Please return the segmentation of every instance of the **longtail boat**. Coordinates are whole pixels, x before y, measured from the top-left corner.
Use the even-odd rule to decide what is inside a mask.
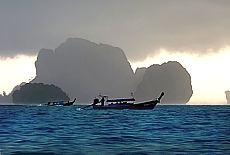
[[[159,103],[160,103],[161,98],[164,96],[164,92],[162,92],[159,97],[153,100],[136,103],[135,102],[135,98],[128,98],[112,99],[108,99],[108,97],[106,96],[102,96],[101,100],[99,102],[99,99],[95,98],[93,104],[86,107],[92,106],[94,110],[122,110],[126,109],[137,110],[150,110],[154,109],[155,106]],[[97,105],[97,104],[101,102],[101,105]]]
[[[46,105],[51,106],[69,106],[73,105],[76,100],[76,99],[75,97],[73,101],[63,102],[65,101],[60,101],[48,102],[48,104]]]

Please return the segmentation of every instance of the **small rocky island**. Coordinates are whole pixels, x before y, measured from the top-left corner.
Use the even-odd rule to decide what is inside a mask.
[[[61,90],[62,89],[54,85],[45,85],[42,83],[28,83],[22,86],[21,86],[19,90],[14,91],[12,95],[13,99],[13,103],[45,103],[52,100],[61,100],[68,101],[70,100],[66,93]]]
[[[228,90],[226,91],[225,91],[227,102],[228,103],[230,103],[230,91]]]

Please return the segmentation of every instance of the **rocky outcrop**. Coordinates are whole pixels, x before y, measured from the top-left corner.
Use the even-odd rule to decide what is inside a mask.
[[[62,91],[59,87],[52,85],[45,85],[41,83],[36,83],[30,84],[32,83],[28,83],[22,86],[21,86],[19,90],[15,90],[12,95],[13,99],[13,103],[45,103],[51,100],[62,100],[69,101],[69,98],[66,93]]]
[[[13,92],[20,89],[20,87],[26,84],[27,83],[23,82],[19,85],[16,85],[11,92],[7,95],[5,94],[7,93],[3,93],[3,95],[0,94],[0,103],[8,104],[13,103],[13,99],[12,96]]]
[[[3,104],[12,103],[12,96],[10,95],[6,95],[2,94],[4,95],[0,94],[0,103],[5,103]]]
[[[180,104],[187,103],[192,95],[193,94],[191,82],[191,78],[188,72],[187,71],[180,63],[176,62],[168,62],[161,65],[153,65],[147,68],[144,75],[143,80],[137,87],[137,90],[134,95],[139,100],[149,100],[155,97],[157,97],[163,90],[165,93],[165,95],[162,100],[162,103],[173,103]]]
[[[84,39],[74,38],[72,38],[61,44],[55,51],[43,49],[39,52],[38,57],[36,63],[36,71],[37,77],[31,82],[40,82],[48,84],[54,84],[58,86],[63,90],[68,93],[69,97],[72,98],[77,97],[79,102],[91,102],[93,98],[101,93],[108,95],[112,97],[124,97],[130,94],[130,92],[134,91],[135,85],[135,81],[134,74],[128,61],[123,51],[119,48],[104,44],[97,44]]]
[[[226,91],[225,91],[227,102],[228,103],[230,103],[230,91],[228,90]]]
[[[188,102],[192,94],[191,78],[187,71],[177,62],[169,62],[162,65],[153,65],[148,68],[141,68],[136,70],[135,74],[134,74],[128,61],[123,51],[119,48],[104,44],[97,44],[84,39],[76,38],[70,38],[54,50],[42,49],[39,53],[35,64],[36,68],[36,78],[30,82],[35,83],[53,84],[61,88],[65,93],[66,91],[70,98],[78,97],[78,102],[82,103],[87,102],[87,103],[91,102],[93,98],[101,93],[102,94],[109,95],[109,97],[129,97],[131,92],[135,92],[135,97],[139,100],[143,100],[152,99],[152,97],[157,97],[161,91],[165,91],[166,94],[161,102],[174,103],[184,103]]]

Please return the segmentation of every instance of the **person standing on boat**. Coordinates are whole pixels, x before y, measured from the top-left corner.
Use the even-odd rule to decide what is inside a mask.
[[[104,96],[103,96],[100,101],[101,102],[101,106],[104,106],[104,102],[105,102]]]
[[[93,101],[93,105],[97,105],[95,104],[99,103],[99,99],[95,97]]]

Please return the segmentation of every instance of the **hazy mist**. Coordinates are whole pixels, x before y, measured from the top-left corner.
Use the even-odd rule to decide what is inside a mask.
[[[16,0],[0,1],[0,27],[1,31],[0,40],[0,57],[7,57],[22,54],[31,55],[36,55],[41,48],[46,48],[53,49],[59,45],[67,38],[74,37],[85,38],[97,43],[105,43],[119,47],[124,50],[128,59],[132,61],[143,60],[146,56],[155,54],[162,48],[172,52],[190,52],[202,54],[209,52],[217,52],[220,48],[230,44],[230,8],[230,0],[224,0],[219,1],[213,0],[177,0],[173,1],[169,0],[145,0],[141,1],[137,0],[132,0],[128,1],[120,0],[113,1],[111,0],[83,1],[67,0],[63,1],[55,0],[40,1]]]

